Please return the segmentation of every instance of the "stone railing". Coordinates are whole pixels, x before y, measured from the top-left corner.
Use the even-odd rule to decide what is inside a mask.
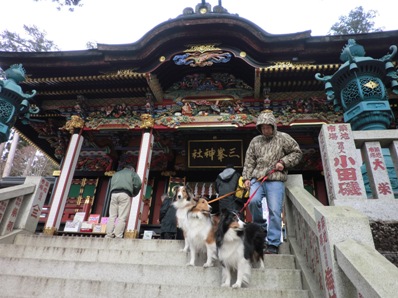
[[[41,177],[27,177],[24,184],[0,189],[0,243],[12,243],[16,234],[21,232],[34,233],[40,218],[40,214],[49,189],[50,184],[49,181]]]
[[[310,291],[310,296],[314,298],[323,297],[395,297],[398,292],[398,286],[396,282],[398,278],[398,268],[386,259],[376,250],[374,245],[368,217],[351,207],[337,206],[324,206],[314,197],[304,189],[303,182],[301,175],[290,175],[286,185],[286,192],[285,211],[287,227],[287,235],[299,267],[303,272],[304,287]]]
[[[365,162],[369,180],[369,184],[371,191],[371,195],[367,195],[372,199],[355,200],[345,199],[336,201],[334,205],[345,206],[350,206],[363,213],[369,218],[376,249],[386,258],[398,267],[398,178],[398,129],[393,130],[371,131],[353,131],[353,137],[356,148],[361,150]],[[377,155],[366,153],[373,148],[381,148],[383,155],[383,164],[377,160]],[[391,182],[391,193],[388,192],[389,186],[388,182]]]
[[[389,151],[396,174],[398,170],[398,130],[368,131],[351,131],[350,124],[340,124],[336,125],[323,125],[319,139],[328,194],[329,206],[324,206],[304,189],[301,175],[290,175],[286,185],[286,197],[285,208],[288,237],[304,276],[304,285],[310,290],[312,297],[397,297],[398,287],[395,282],[398,278],[398,268],[384,257],[376,248],[380,237],[379,233],[387,226],[398,223],[398,200],[394,199],[394,193],[384,156],[385,149]],[[361,170],[362,163],[365,165],[372,194],[370,199],[366,193]],[[388,243],[397,243],[397,235],[382,235]],[[374,228],[376,223],[383,226],[378,232]]]

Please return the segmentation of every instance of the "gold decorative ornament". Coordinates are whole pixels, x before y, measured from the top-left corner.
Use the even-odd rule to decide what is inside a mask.
[[[90,196],[86,196],[86,198],[84,204],[92,204],[92,198]]]
[[[135,72],[131,69],[123,69],[121,70],[116,70],[118,71],[114,74],[121,75],[136,75],[140,73]]]
[[[127,239],[134,239],[138,238],[138,231],[136,230],[128,230],[130,231],[126,231],[124,234],[124,238]]]
[[[379,85],[378,83],[377,85],[377,83],[373,81],[370,81],[365,84],[363,85],[368,88],[373,89],[377,88]]]
[[[43,230],[43,234],[47,236],[53,236],[55,234],[56,228],[54,227],[47,227]]]
[[[307,68],[314,67],[314,65],[312,65],[309,63],[293,63],[289,61],[279,61],[273,63],[275,64],[264,68],[265,70],[268,69],[280,69],[289,68],[293,69],[302,68]],[[336,67],[336,65],[326,65],[331,68]]]
[[[73,134],[76,128],[77,129],[82,129],[84,126],[84,121],[80,116],[76,115],[72,115],[70,120],[67,121],[64,126],[59,129],[62,130],[66,130],[71,134]]]
[[[176,172],[174,171],[162,171],[161,174],[161,176],[171,177],[176,175]]]
[[[200,13],[201,14],[206,14],[208,11],[206,7],[202,7],[202,9],[201,7],[199,11]]]
[[[141,128],[143,129],[152,128],[154,127],[154,120],[150,114],[142,114],[140,117],[142,123],[140,127]]]
[[[199,52],[203,53],[209,51],[217,51],[222,49],[214,46],[217,46],[214,44],[207,44],[203,45],[195,45],[190,47],[189,49],[183,51],[186,52]]]
[[[166,57],[165,56],[161,56],[159,59],[160,62],[164,62],[166,59]]]

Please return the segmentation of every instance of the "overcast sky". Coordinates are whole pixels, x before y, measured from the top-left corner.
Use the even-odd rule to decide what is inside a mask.
[[[109,44],[119,44],[135,42],[156,25],[182,14],[183,9],[187,7],[195,7],[201,0],[82,0],[83,7],[77,7],[73,13],[66,10],[58,11],[50,0],[42,0],[38,2],[31,0],[1,0],[0,32],[6,29],[23,34],[23,25],[35,25],[40,29],[47,32],[47,39],[54,41],[61,50],[85,50],[87,41]],[[236,14],[253,22],[269,33],[274,34],[292,33],[311,30],[313,36],[326,35],[333,24],[343,15],[348,15],[349,11],[361,5],[366,10],[377,10],[379,14],[376,20],[376,27],[384,27],[384,30],[398,30],[398,24],[396,10],[392,8],[394,1],[390,0],[334,0],[305,0],[301,1],[293,0],[223,0],[222,5],[229,13]],[[218,0],[207,0],[213,7],[218,4]]]

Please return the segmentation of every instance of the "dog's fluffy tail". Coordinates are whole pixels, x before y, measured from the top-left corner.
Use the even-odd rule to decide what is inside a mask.
[[[258,263],[261,259],[263,262],[263,252],[265,241],[266,234],[263,228],[257,224],[253,223],[247,223],[245,226],[245,238],[244,236],[245,246],[244,255],[245,259],[249,259],[252,264]]]

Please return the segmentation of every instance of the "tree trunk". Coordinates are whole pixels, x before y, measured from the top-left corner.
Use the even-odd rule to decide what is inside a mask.
[[[10,175],[11,169],[13,164],[15,153],[19,140],[19,135],[16,131],[15,133],[14,131],[13,138],[9,154],[8,155],[7,161],[3,172],[3,177],[6,177]]]

